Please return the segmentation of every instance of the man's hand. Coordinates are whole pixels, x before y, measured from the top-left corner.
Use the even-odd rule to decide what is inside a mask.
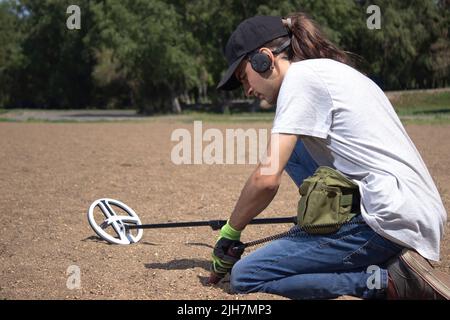
[[[298,136],[291,134],[280,134],[276,133],[271,135],[271,139],[265,159],[259,163],[256,169],[247,181],[227,224],[221,229],[220,236],[217,242],[212,255],[212,260],[210,283],[216,283],[228,273],[239,259],[243,252],[244,246],[239,250],[229,250],[240,246],[240,230],[244,229],[248,223],[268,206],[276,194],[281,180],[281,176],[298,140]]]
[[[212,254],[212,259],[211,270],[212,274],[210,279],[210,283],[217,283],[221,279],[228,273],[230,272],[233,266],[240,258],[244,250],[243,243],[239,241],[240,237],[241,231],[236,230],[230,226],[228,222],[221,229],[220,234]]]

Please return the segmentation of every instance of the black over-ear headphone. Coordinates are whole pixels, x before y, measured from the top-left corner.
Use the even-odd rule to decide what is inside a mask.
[[[270,57],[266,54],[265,53],[261,53],[256,50],[251,55],[250,53],[249,59],[253,70],[259,73],[263,73],[269,70],[269,69],[271,65],[271,61]],[[280,53],[287,48],[290,44],[290,39],[286,40],[281,46],[273,51],[271,52],[275,55]]]

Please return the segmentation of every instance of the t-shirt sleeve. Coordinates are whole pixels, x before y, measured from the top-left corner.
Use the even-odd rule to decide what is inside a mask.
[[[310,136],[325,139],[327,138],[332,122],[332,110],[333,104],[326,85],[315,71],[308,66],[296,65],[291,65],[284,79],[278,96],[276,112],[272,129],[272,133],[284,133]]]

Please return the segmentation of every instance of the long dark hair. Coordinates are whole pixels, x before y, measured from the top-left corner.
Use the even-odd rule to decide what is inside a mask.
[[[316,22],[306,14],[302,12],[297,12],[288,15],[283,20],[283,22],[290,31],[291,35],[291,44],[286,51],[288,56],[288,59],[293,62],[310,59],[323,58],[329,58],[346,64],[354,67],[354,62],[350,55],[350,53],[340,49],[325,36]],[[272,40],[264,45],[265,47],[272,48],[278,47],[287,40],[287,36]],[[288,17],[290,20],[290,25],[288,22]]]

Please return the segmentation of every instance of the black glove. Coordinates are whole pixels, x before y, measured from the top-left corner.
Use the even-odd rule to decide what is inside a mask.
[[[211,275],[210,282],[215,283],[222,279],[226,274],[230,272],[233,266],[241,257],[245,249],[245,247],[243,243],[237,240],[231,240],[222,236],[217,242],[213,251],[212,258],[211,271],[213,274]]]
[[[212,255],[211,274],[209,282],[214,284],[218,282],[229,272],[230,272],[233,266],[240,258],[245,248],[244,244],[240,241],[241,231],[234,229],[228,222],[221,228],[219,237],[214,248]]]

